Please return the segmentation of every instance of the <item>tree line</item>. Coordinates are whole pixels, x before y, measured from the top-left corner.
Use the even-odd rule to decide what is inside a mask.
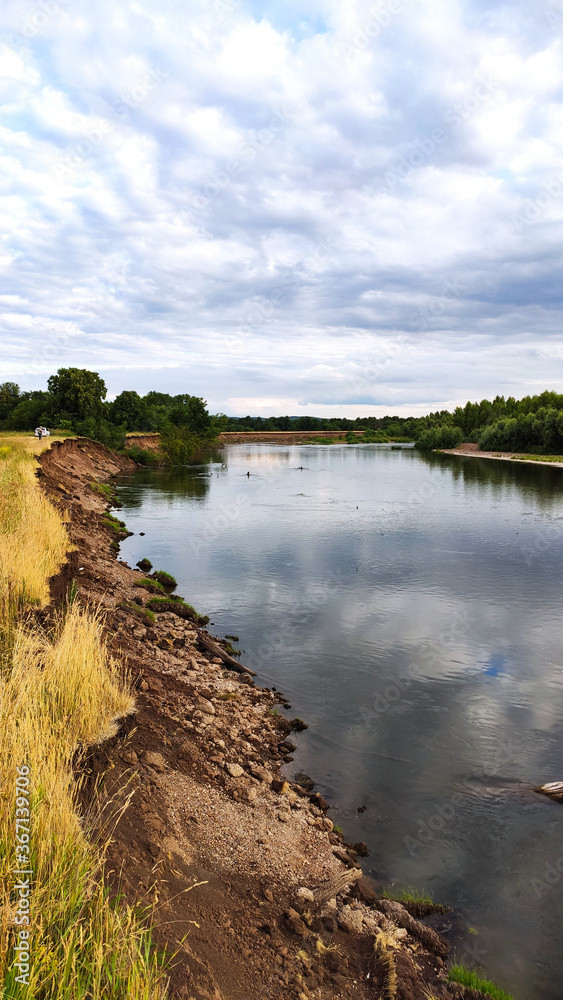
[[[403,417],[396,415],[358,417],[318,418],[310,416],[230,417],[223,414],[209,415],[205,399],[185,393],[176,395],[151,391],[142,396],[133,390],[125,390],[109,403],[105,382],[98,373],[78,368],[62,368],[47,380],[47,390],[22,391],[15,382],[0,383],[0,430],[30,430],[39,425],[65,430],[98,440],[112,448],[122,447],[127,432],[160,432],[163,444],[175,460],[198,442],[214,439],[222,431],[365,431],[371,437],[383,436],[416,441],[420,449],[454,447],[462,441],[478,442],[483,450],[527,451],[532,453],[563,454],[563,395],[550,391],[518,400],[498,395],[491,401],[469,402],[450,411],[440,410],[421,417]]]
[[[141,396],[136,392],[128,390],[122,392],[111,403],[106,400],[107,386],[98,373],[78,368],[62,368],[47,379],[47,390],[22,391],[15,382],[6,382],[0,385],[0,430],[31,430],[40,425],[92,438],[114,449],[124,448],[127,431],[160,432],[162,452],[173,462],[184,461],[206,442],[216,438],[224,422],[209,415],[205,399],[188,394],[171,395],[154,391]],[[139,459],[144,457],[137,448]]]

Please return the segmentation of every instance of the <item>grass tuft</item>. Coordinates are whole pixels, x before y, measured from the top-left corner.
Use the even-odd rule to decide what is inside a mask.
[[[161,583],[154,579],[142,578],[134,581],[133,587],[147,590],[150,594],[165,594],[164,588]]]
[[[511,995],[488,980],[479,977],[472,971],[461,965],[455,965],[448,970],[448,977],[449,981],[461,984],[477,991],[496,1000],[514,1000]]]
[[[165,571],[161,570],[157,570],[152,574],[152,578],[159,582],[163,587],[172,589],[177,586],[177,582],[173,576]]]

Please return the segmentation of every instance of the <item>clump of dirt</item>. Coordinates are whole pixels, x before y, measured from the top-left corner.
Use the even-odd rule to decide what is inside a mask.
[[[256,686],[249,674],[234,672],[201,644],[202,624],[169,610],[144,618],[141,609],[148,595],[135,586],[140,573],[115,557],[115,531],[104,517],[110,505],[103,492],[91,488],[92,482],[104,482],[134,467],[130,460],[86,439],[72,439],[41,454],[39,475],[44,489],[65,516],[74,548],[61,574],[51,581],[52,611],[66,598],[73,579],[78,587],[78,599],[105,609],[107,641],[113,654],[121,659],[136,690],[137,713],[125,719],[116,737],[93,749],[76,765],[82,778],[81,807],[92,833],[112,830],[107,869],[108,883],[131,903],[154,906],[155,941],[170,957],[170,997],[191,1000],[293,1000],[352,998],[376,1000],[393,979],[397,1000],[420,1000],[425,989],[438,999],[470,996],[446,981],[446,941],[396,903],[378,899],[373,885],[357,871],[355,858],[365,845],[344,845],[326,814],[329,805],[313,788],[313,780],[301,774],[297,783],[287,782],[279,768],[288,751],[287,732],[301,728],[270,711],[283,697]],[[121,816],[119,806],[132,797]]]

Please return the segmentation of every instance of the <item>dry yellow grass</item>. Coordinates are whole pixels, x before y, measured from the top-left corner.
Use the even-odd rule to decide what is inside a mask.
[[[70,545],[62,519],[40,491],[34,472],[33,448],[5,438],[0,439],[0,647],[4,659],[0,675],[0,753],[3,781],[0,792],[0,995],[18,1000],[159,1000],[165,996],[163,974],[150,946],[150,936],[131,908],[112,904],[103,883],[104,846],[91,843],[76,808],[76,784],[72,774],[77,752],[114,734],[117,720],[134,709],[127,685],[103,643],[100,618],[75,602],[66,608],[48,636],[26,623],[26,607],[48,601],[47,578],[58,570]],[[18,868],[16,819],[17,777],[23,770],[29,775],[29,810],[20,807],[20,850],[26,854],[25,831],[29,825],[29,866],[33,871],[30,917],[31,962],[28,983],[18,983],[14,949],[17,912],[14,871]]]
[[[59,515],[41,491],[36,476],[33,442],[40,445],[36,439],[26,439],[23,445],[19,439],[1,438],[0,451],[0,600],[8,598],[8,594],[35,604],[44,604],[49,600],[48,578],[58,571],[70,546],[66,530]]]

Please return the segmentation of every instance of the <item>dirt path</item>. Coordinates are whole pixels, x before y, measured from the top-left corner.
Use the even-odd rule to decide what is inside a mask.
[[[52,581],[53,607],[67,595],[72,579],[79,585],[79,599],[105,609],[109,647],[126,665],[137,693],[137,714],[126,720],[117,736],[91,751],[86,762],[83,806],[90,816],[98,815],[101,803],[113,801],[112,811],[132,791],[132,801],[117,824],[109,851],[109,883],[132,903],[155,904],[156,942],[172,955],[170,997],[198,1000],[294,1000],[351,998],[377,1000],[397,972],[397,991],[384,994],[403,1000],[423,1000],[429,990],[434,998],[471,998],[471,992],[447,983],[444,961],[448,947],[440,936],[412,917],[400,904],[377,899],[374,885],[364,878],[319,909],[312,904],[310,893],[356,865],[356,850],[332,829],[327,803],[318,795],[282,778],[280,762],[292,760],[291,725],[273,710],[284,696],[256,687],[249,675],[233,673],[198,643],[196,623],[169,612],[159,614],[154,624],[142,620],[134,602],[146,602],[150,595],[134,585],[142,575],[115,557],[116,532],[103,521],[109,504],[99,486],[133,467],[130,461],[84,439],[71,439],[41,455],[39,475],[43,488],[66,517],[74,547],[63,573]]]

